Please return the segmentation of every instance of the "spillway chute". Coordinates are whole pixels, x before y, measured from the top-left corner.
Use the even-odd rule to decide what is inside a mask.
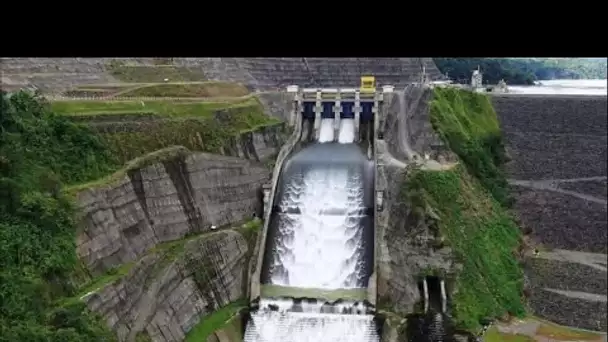
[[[296,89],[299,114],[301,115],[303,135],[299,136],[295,151],[279,168],[281,174],[272,187],[271,210],[267,212],[264,233],[264,249],[260,271],[260,285],[254,289],[261,299],[259,308],[251,313],[245,336],[246,342],[295,342],[318,341],[378,342],[379,338],[374,312],[360,302],[376,296],[368,288],[374,269],[375,176],[374,155],[370,153],[375,125],[373,118],[378,108],[378,98],[375,93],[361,94],[356,91],[343,95],[339,89],[324,98],[321,90],[303,92]],[[325,300],[309,301],[300,299],[303,294]],[[338,302],[326,302],[335,298],[343,300]]]

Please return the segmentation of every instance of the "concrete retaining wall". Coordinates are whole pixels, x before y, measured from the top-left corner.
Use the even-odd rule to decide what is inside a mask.
[[[270,201],[274,201],[275,194],[277,189],[277,185],[284,162],[293,151],[294,148],[299,141],[302,133],[301,114],[299,110],[296,110],[294,102],[291,102],[291,107],[283,108],[289,115],[294,117],[293,122],[295,122],[292,134],[280,151],[277,157],[272,175],[271,182],[272,186],[269,195]],[[249,298],[253,300],[260,296],[260,289],[261,269],[265,252],[264,248],[270,220],[272,203],[264,208],[264,223],[262,231],[258,236],[258,240],[251,259],[250,266],[250,278],[251,284],[249,294]]]

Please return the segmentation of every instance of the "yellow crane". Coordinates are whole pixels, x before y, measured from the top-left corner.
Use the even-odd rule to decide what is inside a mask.
[[[365,93],[374,93],[376,90],[375,77],[373,76],[361,76],[360,92]]]

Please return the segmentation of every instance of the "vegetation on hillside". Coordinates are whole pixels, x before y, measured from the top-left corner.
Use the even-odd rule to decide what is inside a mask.
[[[470,82],[472,71],[479,67],[483,73],[484,83],[496,84],[503,78],[508,84],[525,85],[531,85],[538,80],[563,79],[606,79],[606,72],[607,66],[606,59],[600,60],[592,60],[581,58],[433,58],[441,73],[447,74],[449,78],[458,83],[466,83]]]
[[[459,327],[467,329],[477,328],[481,319],[489,317],[499,317],[507,313],[519,316],[525,314],[521,298],[523,282],[522,278],[523,274],[514,253],[518,250],[520,234],[517,227],[508,213],[489,193],[480,182],[469,174],[464,167],[458,166],[450,171],[414,171],[409,174],[403,190],[409,192],[410,198],[417,196],[416,203],[424,203],[425,210],[432,211],[438,218],[434,229],[439,232],[444,239],[446,245],[451,247],[463,266],[455,280],[456,291],[452,299],[452,312]]]
[[[186,83],[174,83],[154,84],[138,87],[121,93],[120,96],[145,97],[233,97],[241,97],[249,94],[249,90],[243,85],[237,83],[227,82],[221,82],[212,81],[208,82]]]
[[[213,313],[201,319],[198,324],[191,329],[186,336],[185,342],[194,342],[207,341],[208,337],[217,330],[225,326],[232,317],[237,314],[239,310],[247,306],[247,301],[244,299],[239,299],[217,310]]]
[[[263,107],[257,98],[245,98],[222,101],[174,101],[170,100],[134,101],[57,101],[52,103],[53,110],[77,120],[94,124],[109,148],[122,164],[130,160],[154,151],[176,145],[184,146],[191,150],[217,153],[232,142],[237,135],[257,129],[262,126],[279,125],[279,120],[265,114]]]
[[[508,193],[506,177],[502,166],[506,161],[506,155],[501,133],[496,114],[490,101],[486,95],[454,88],[435,88],[430,110],[431,114],[431,124],[451,150],[457,154],[464,163],[469,173],[476,177],[498,202],[507,207],[511,205],[511,199]]]
[[[202,70],[185,67],[175,66],[170,64],[160,65],[129,65],[119,60],[115,60],[107,65],[112,76],[123,82],[151,83],[158,82],[194,82],[208,80]]]
[[[77,124],[69,116],[56,114],[50,104],[41,97],[25,92],[10,95],[3,92],[0,113],[0,284],[0,342],[28,341],[37,342],[115,341],[113,335],[97,317],[86,309],[84,303],[74,299],[86,289],[98,283],[86,275],[76,256],[74,215],[71,192],[61,190],[66,185],[79,185],[106,177],[119,168],[128,157],[117,153],[117,147],[136,146],[147,151],[132,150],[130,156],[178,143],[182,134],[185,141],[194,136],[198,137],[199,150],[208,150],[236,133],[270,121],[258,107],[238,106],[227,108],[219,124],[211,115],[188,123],[184,120],[174,120],[166,124],[167,136],[159,141],[159,135],[155,131],[97,134],[84,125]],[[110,279],[118,277],[125,272],[115,272]],[[180,129],[195,129],[180,133]]]
[[[431,120],[434,128],[453,151],[460,157],[462,164],[448,171],[425,171],[415,170],[409,173],[403,189],[413,206],[420,208],[426,213],[433,212],[435,229],[444,237],[446,245],[452,248],[463,267],[454,280],[456,291],[452,300],[452,311],[458,326],[467,329],[477,328],[481,319],[501,316],[507,313],[519,316],[525,313],[522,298],[523,274],[516,255],[520,242],[520,232],[506,209],[509,204],[507,185],[502,169],[504,161],[503,147],[495,113],[486,96],[453,88],[436,88],[431,106]]]
[[[64,92],[63,95],[69,97],[102,97],[106,98],[125,97],[157,97],[161,98],[174,97],[197,98],[233,98],[245,96],[249,94],[249,89],[241,84],[231,82],[209,81],[204,82],[148,83],[103,84],[78,86]]]
[[[24,92],[19,92],[10,96],[3,92],[0,107],[0,285],[0,342],[26,341],[31,342],[113,341],[113,337],[95,316],[86,311],[82,302],[65,302],[60,299],[76,294],[76,286],[73,276],[79,265],[75,251],[73,212],[70,201],[60,191],[62,185],[90,180],[109,173],[116,167],[116,163],[102,141],[87,129],[51,112],[48,105],[40,98]]]
[[[210,116],[218,110],[246,106],[256,106],[260,104],[252,98],[243,98],[245,99],[221,101],[192,101],[188,100],[180,101],[161,99],[156,99],[143,101],[135,100],[137,101],[94,100],[85,100],[81,101],[77,100],[53,101],[51,104],[53,111],[59,114],[73,116],[93,116],[103,114],[111,115],[147,113],[152,113],[162,117],[203,117]],[[89,119],[95,119],[94,116]]]

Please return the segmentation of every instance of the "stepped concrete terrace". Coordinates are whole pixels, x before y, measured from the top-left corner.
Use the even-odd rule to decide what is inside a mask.
[[[241,83],[255,89],[264,90],[282,88],[293,84],[305,87],[350,87],[358,85],[362,75],[375,75],[378,84],[389,84],[399,86],[419,80],[424,65],[428,76],[432,79],[438,79],[442,77],[431,58],[317,58],[291,57],[289,58],[174,58],[172,62],[176,67],[188,67],[195,71],[201,71],[206,77],[200,81],[209,80],[228,81]],[[134,66],[155,66],[156,60],[151,58],[2,58],[2,88],[8,90],[14,90],[27,86],[34,85],[47,93],[56,93],[81,85],[121,82],[111,72],[113,61]]]

